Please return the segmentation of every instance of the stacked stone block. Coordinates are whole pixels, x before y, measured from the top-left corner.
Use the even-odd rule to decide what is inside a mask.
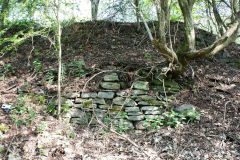
[[[162,111],[165,106],[165,101],[159,101],[156,97],[149,94],[149,83],[144,81],[137,81],[133,83],[133,88],[130,94],[120,90],[120,83],[118,75],[115,73],[109,73],[103,77],[103,80],[100,84],[100,91],[96,92],[80,93],[74,93],[66,94],[66,97],[70,103],[72,107],[69,113],[64,116],[72,121],[70,122],[82,125],[93,124],[97,124],[97,120],[103,120],[106,116],[111,117],[114,123],[119,124],[121,118],[121,113],[125,113],[127,115],[123,121],[121,120],[121,123],[127,124],[130,129],[134,128],[139,129],[145,129],[148,124],[145,121],[147,117],[152,118],[161,115]]]

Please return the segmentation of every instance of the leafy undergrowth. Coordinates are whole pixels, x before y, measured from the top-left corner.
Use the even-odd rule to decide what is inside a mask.
[[[57,61],[54,51],[46,39],[34,39],[34,43],[30,41],[22,44],[14,56],[6,55],[1,59],[0,80],[1,103],[16,106],[9,114],[0,109],[0,159],[7,159],[15,156],[21,159],[110,159],[145,159],[240,159],[240,115],[240,72],[238,63],[240,47],[234,44],[227,48],[220,54],[210,59],[194,61],[176,81],[182,86],[182,90],[176,95],[176,104],[191,104],[196,106],[197,113],[201,113],[200,120],[194,123],[183,121],[184,116],[171,112],[166,113],[165,119],[148,120],[152,123],[151,129],[141,132],[130,131],[125,133],[124,128],[120,129],[122,136],[115,133],[101,125],[97,127],[81,127],[59,121],[52,115],[55,111],[49,101],[56,99]],[[117,70],[125,73],[122,78],[131,83],[134,78],[140,78],[148,73],[152,76],[157,74],[157,70],[163,60],[147,39],[144,32],[134,33],[134,27],[128,24],[119,24],[111,25],[107,23],[101,27],[87,22],[85,29],[81,29],[80,24],[76,24],[64,32],[63,39],[63,88],[64,92],[81,91],[89,78],[96,73],[107,70]],[[101,73],[88,83],[88,90],[96,89],[101,78]],[[181,121],[187,124],[175,127]],[[205,37],[204,42],[209,42],[209,37]],[[180,41],[182,37],[177,37],[176,41]],[[163,125],[170,120],[171,124]]]

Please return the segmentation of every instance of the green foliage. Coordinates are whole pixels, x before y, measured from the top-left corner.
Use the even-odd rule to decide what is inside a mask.
[[[119,124],[115,126],[116,131],[120,134],[123,134],[129,130],[128,123],[128,122],[123,119],[120,119],[118,123]]]
[[[32,29],[27,28],[27,29],[23,27],[25,29],[21,30],[21,25],[20,27],[16,29],[21,31],[19,31],[17,32],[13,28],[13,31],[11,31],[11,27],[0,31],[0,54],[3,55],[13,50],[16,50],[19,45],[20,45],[28,39],[28,38],[33,37],[40,34],[43,34],[44,31],[43,30],[39,31],[35,31]],[[14,32],[16,32],[16,33],[11,33]]]
[[[156,130],[160,129],[161,126],[165,126],[176,127],[181,126],[190,122],[196,122],[200,120],[200,114],[195,110],[190,109],[185,113],[178,113],[172,110],[169,112],[164,112],[162,116],[156,116],[153,118],[147,117],[145,121],[146,123],[146,125],[149,121],[151,125],[150,125],[149,129],[153,129]]]
[[[46,80],[49,84],[53,84],[54,82],[57,78],[56,75],[57,77],[55,70],[51,69],[49,71],[48,69],[45,73],[45,76]]]
[[[120,116],[120,119],[116,120],[111,119],[111,117],[107,116],[103,119],[104,124],[107,125],[111,125],[119,134],[123,134],[129,130],[130,129],[129,126],[129,122],[127,120],[128,117],[126,112],[122,112],[117,114],[121,115]],[[108,131],[104,129],[105,130],[101,130],[100,133],[100,134],[104,134]]]
[[[46,112],[50,114],[55,115],[57,112],[56,106],[52,103],[53,104],[49,104],[46,109]]]
[[[178,21],[183,20],[183,19],[181,11],[180,6],[179,6],[177,1],[173,2],[171,10],[170,19],[174,21]]]
[[[47,101],[46,100],[45,96],[41,95],[37,97],[37,100],[39,104],[43,104]]]
[[[3,154],[5,150],[5,148],[4,147],[0,147],[0,154]]]
[[[10,128],[1,124],[0,125],[0,131],[5,132]]]
[[[70,138],[75,138],[75,134],[72,132],[71,132],[67,134],[67,137]]]
[[[151,61],[152,55],[151,54],[146,52],[147,53],[143,53],[145,58],[146,58],[149,63]]]
[[[28,98],[22,97],[21,94],[19,98],[18,96],[17,102],[13,105],[15,105],[15,107],[11,112],[11,118],[13,122],[19,125],[30,125],[33,120],[34,120],[36,116],[36,112],[31,108],[29,107],[25,107],[25,102],[29,101]]]
[[[76,77],[83,77],[85,76],[84,72],[85,72],[83,68],[85,65],[84,61],[82,60],[78,60],[74,59],[68,66],[69,72],[71,73]]]
[[[41,70],[42,66],[41,60],[40,62],[37,58],[36,60],[33,61],[33,66],[36,73],[37,73]]]
[[[66,104],[65,104],[61,106],[61,113],[68,113],[70,109],[70,106]]]
[[[3,67],[0,68],[0,76],[6,77],[7,76],[11,76],[14,72],[15,74],[15,71],[10,63],[6,64],[4,64]]]
[[[126,120],[128,117],[126,112],[121,112],[120,115],[121,118],[118,120],[116,124],[114,124],[114,127],[117,132],[121,134],[123,134],[127,131],[129,130],[128,123]]]
[[[38,132],[40,132],[44,131],[47,127],[48,125],[46,121],[41,121],[41,125],[37,127]]]
[[[52,115],[56,115],[57,111],[56,105],[53,103],[51,103],[47,106],[46,111],[46,112]],[[66,104],[63,104],[61,107],[61,113],[68,113],[70,109],[70,106]]]

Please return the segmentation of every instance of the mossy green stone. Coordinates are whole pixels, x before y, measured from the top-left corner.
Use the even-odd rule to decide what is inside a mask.
[[[136,89],[145,90],[149,90],[149,82],[140,81],[136,81],[135,83],[134,81],[133,88]]]
[[[146,106],[161,106],[165,105],[163,102],[155,100],[150,100],[148,101],[141,101],[137,104],[139,105]]]
[[[100,84],[103,89],[115,90],[119,90],[120,88],[120,84],[115,82],[101,82]]]
[[[115,73],[110,73],[112,74],[108,74],[104,76],[104,81],[109,82],[119,81],[118,75]]]
[[[135,101],[129,98],[119,97],[117,97],[113,99],[113,104],[124,106],[136,106],[137,104]]]

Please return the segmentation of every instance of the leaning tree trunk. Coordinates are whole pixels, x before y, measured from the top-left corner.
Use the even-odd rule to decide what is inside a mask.
[[[92,21],[96,21],[97,19],[98,10],[99,2],[101,0],[91,0],[91,7]]]

